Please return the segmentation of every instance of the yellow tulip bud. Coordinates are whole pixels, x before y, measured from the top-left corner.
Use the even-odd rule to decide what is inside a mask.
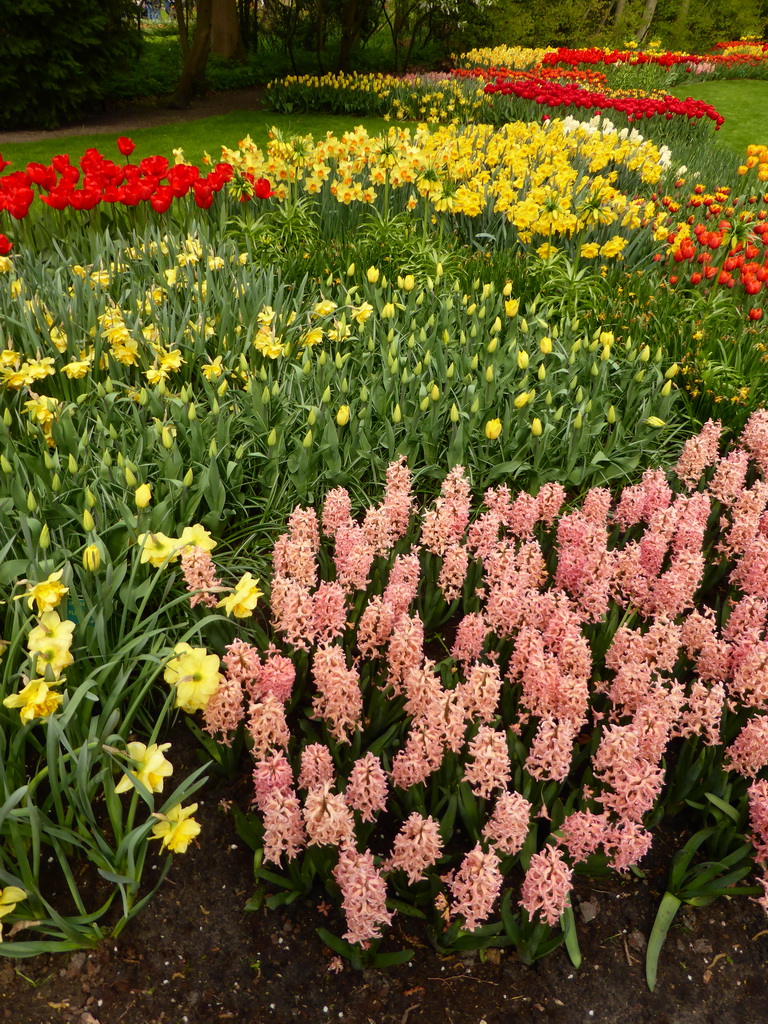
[[[537,375],[539,381],[543,381],[546,377],[546,369],[543,363],[539,367]]]
[[[670,380],[678,374],[679,370],[679,366],[677,363],[673,363],[667,370],[665,373],[665,379]]]
[[[533,435],[537,437],[541,436],[543,428],[541,421],[537,416],[531,421],[531,431]]]
[[[665,422],[656,416],[649,416],[645,421],[648,425],[654,428],[659,428],[665,426]]]
[[[87,533],[94,530],[95,524],[91,511],[87,508],[83,511],[82,520],[83,527]]]
[[[604,346],[610,346],[614,343],[615,339],[614,334],[609,331],[604,331],[599,334],[599,342]]]
[[[540,340],[539,345],[540,350],[543,355],[551,354],[552,350],[552,341],[550,337],[546,336]]]
[[[132,470],[127,466],[125,466],[124,473],[126,483],[128,487],[136,488],[138,482],[136,477]]]
[[[209,446],[209,456],[214,459],[218,453],[218,445],[216,439],[211,439]]]
[[[346,273],[347,277],[353,277],[355,273],[355,264],[353,261],[348,267]]]
[[[402,417],[402,415],[399,403],[395,407],[393,412],[392,419],[395,424],[400,424]]]
[[[634,376],[634,381],[641,384],[644,379],[645,374],[645,370],[641,368],[641,370],[637,372]]]
[[[148,506],[152,498],[151,489],[148,484],[144,483],[137,488],[134,493],[135,504],[138,509],[143,509]]]
[[[611,355],[611,345],[605,345],[601,352],[601,361],[606,361],[610,359]]]
[[[502,295],[507,298],[511,295],[512,289],[512,282],[508,281],[507,280],[502,291]]]
[[[8,475],[12,474],[13,470],[12,466],[4,454],[0,454],[0,468],[4,474]]]
[[[611,405],[606,415],[606,419],[609,424],[614,424],[616,420],[616,414],[615,409],[613,405]]]
[[[306,434],[304,438],[302,443],[304,448],[308,449],[312,446],[313,438],[313,434],[312,429],[309,429]]]
[[[430,404],[430,400],[429,396],[425,396],[419,403],[419,407],[422,412],[426,412],[429,408]]]
[[[190,402],[187,411],[187,417],[189,421],[194,421],[197,417],[196,407],[194,402]]]
[[[502,431],[502,424],[500,419],[496,418],[488,421],[485,426],[485,436],[490,440],[496,440],[500,435]]]
[[[367,279],[369,283],[374,284],[379,280],[380,273],[378,269],[372,266],[371,265],[366,272]]]
[[[73,474],[77,473],[78,469],[78,465],[73,455],[70,453],[68,457],[68,468],[69,472]]]
[[[170,450],[173,446],[173,437],[171,431],[167,427],[163,427],[161,433],[161,443],[164,448]]]
[[[329,384],[325,389],[321,397],[321,403],[326,404],[330,402],[331,396],[331,390]]]
[[[434,383],[430,392],[430,397],[433,402],[437,402],[440,396],[440,392],[438,386]]]
[[[272,428],[269,433],[267,437],[267,442],[268,447],[272,447],[276,444],[277,440],[277,436],[275,428]]]
[[[308,425],[311,427],[315,425],[316,421],[316,412],[313,406],[308,415]]]
[[[348,424],[350,416],[350,410],[348,405],[342,405],[337,412],[336,417],[336,422],[338,426],[342,427]]]
[[[99,569],[101,562],[101,553],[99,547],[94,544],[90,544],[83,550],[82,562],[84,569],[88,572],[95,572]]]
[[[477,413],[479,409],[479,398],[476,397],[473,401],[470,407],[470,413],[473,415]]]
[[[527,370],[529,363],[529,356],[527,350],[520,350],[517,355],[517,365],[520,370]]]
[[[402,286],[404,290],[409,291],[413,290],[415,286],[415,277],[411,274],[407,274],[403,280]]]
[[[669,396],[672,386],[672,381],[668,379],[661,389],[661,396],[665,397]]]
[[[188,488],[192,485],[194,478],[194,474],[192,469],[190,468],[185,475],[183,479],[183,486]]]
[[[459,419],[459,411],[455,403],[453,403],[450,410],[450,414],[449,414],[451,422],[455,424]]]
[[[490,328],[490,334],[496,334],[501,331],[502,325],[501,319],[497,316],[493,322]]]
[[[38,540],[38,547],[45,552],[50,545],[50,532],[47,524],[43,524]]]
[[[514,398],[513,404],[516,409],[521,409],[525,407],[529,401],[529,392],[523,392]]]
[[[579,411],[574,418],[572,423],[573,427],[577,430],[581,429],[583,423],[583,419],[581,414]]]
[[[492,364],[486,368],[485,374],[485,378],[488,383],[492,382],[494,378],[494,369]]]
[[[61,489],[61,483],[60,478],[57,472],[53,477],[51,483],[51,488],[54,493],[58,493]]]
[[[649,360],[651,353],[650,347],[647,345],[645,345],[640,352],[639,357],[640,361],[645,363]]]

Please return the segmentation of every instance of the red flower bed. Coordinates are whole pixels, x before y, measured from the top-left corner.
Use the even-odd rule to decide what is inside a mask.
[[[684,207],[667,195],[658,202],[671,213],[669,222],[677,227],[666,238],[667,252],[656,256],[657,262],[664,261],[671,271],[670,282],[675,285],[682,279],[692,286],[710,289],[717,287],[727,288],[742,296],[746,302],[759,301],[754,298],[765,290],[768,277],[768,212],[762,208],[737,210],[738,199],[730,205],[730,190],[725,187],[706,195],[703,186],[698,185]],[[764,315],[761,306],[752,306],[748,311],[749,318],[756,321]],[[747,207],[757,206],[758,198],[753,195],[746,200]],[[762,200],[768,201],[768,194]]]
[[[656,64],[662,67],[670,68],[679,64],[693,65],[701,63],[710,63],[723,65],[744,64],[758,65],[764,63],[765,58],[754,54],[718,54],[696,55],[664,52],[660,53],[651,53],[629,50],[616,50],[608,51],[597,48],[574,49],[567,47],[561,47],[546,54],[540,62],[542,66],[564,64],[572,66],[583,64],[602,64],[611,65],[620,63],[639,64]]]
[[[90,210],[102,203],[132,207],[148,202],[157,213],[165,212],[173,202],[191,193],[197,206],[206,209],[211,206],[214,197],[234,175],[232,165],[220,162],[204,176],[196,166],[184,163],[171,165],[165,157],[157,155],[145,157],[136,164],[128,162],[119,165],[95,149],[87,149],[78,166],[71,165],[69,155],[56,155],[49,165],[29,163],[24,171],[1,174],[9,164],[0,157],[0,209],[18,221],[26,216],[37,192],[41,202],[56,210]],[[246,175],[247,181],[241,189],[242,199],[265,198],[273,194],[269,181]],[[122,136],[117,142],[118,149],[127,159],[135,149],[133,141]]]
[[[510,78],[498,75],[495,83],[488,83],[483,90],[489,94],[512,95],[550,107],[570,106],[599,112],[611,109],[622,112],[631,120],[663,116],[670,121],[676,114],[692,120],[706,117],[714,121],[716,130],[723,124],[724,119],[710,104],[692,99],[681,100],[669,95],[657,96],[622,96],[587,90],[573,84],[565,85],[550,81],[541,76],[535,76],[525,79]]]

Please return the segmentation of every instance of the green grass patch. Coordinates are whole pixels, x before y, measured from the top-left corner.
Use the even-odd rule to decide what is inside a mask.
[[[312,134],[317,138],[331,131],[338,136],[364,122],[369,134],[378,134],[391,126],[383,118],[328,115],[288,115],[265,111],[239,112],[125,132],[137,145],[133,161],[152,154],[160,154],[172,159],[174,148],[183,148],[187,161],[200,164],[205,151],[217,160],[222,145],[237,149],[239,140],[248,135],[262,148],[266,145],[270,128],[274,126],[286,134]],[[53,156],[60,153],[68,153],[74,164],[88,147],[94,147],[115,160],[122,161],[115,144],[116,133],[97,133],[49,138],[40,141],[1,145],[3,158],[12,161],[14,170],[25,167],[28,162],[49,163]]]
[[[748,144],[768,144],[768,82],[756,80],[728,80],[706,82],[678,87],[671,90],[672,94],[680,98],[690,97],[712,104],[725,119],[717,137],[720,144],[743,158]]]

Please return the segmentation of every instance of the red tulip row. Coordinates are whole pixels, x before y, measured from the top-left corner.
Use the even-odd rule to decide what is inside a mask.
[[[537,66],[535,70],[531,71],[492,66],[488,68],[462,68],[452,69],[452,74],[457,77],[466,78],[470,77],[491,80],[501,77],[505,79],[521,78],[521,80],[541,78],[563,82],[570,82],[595,86],[605,86],[607,82],[606,75],[602,72],[586,69],[572,69],[545,67]]]
[[[86,150],[77,167],[71,164],[67,154],[56,155],[49,164],[29,163],[24,171],[18,171],[3,175],[3,171],[9,164],[0,157],[0,212],[6,210],[12,218],[19,220],[26,216],[35,197],[33,186],[37,188],[40,201],[54,209],[91,210],[102,203],[134,207],[148,202],[157,213],[165,212],[175,200],[192,193],[196,205],[202,209],[210,208],[214,196],[233,178],[234,170],[229,164],[219,163],[205,176],[196,166],[184,163],[171,165],[165,157],[155,155],[144,158],[137,164],[127,163],[119,165],[92,147]],[[243,201],[254,195],[262,200],[273,194],[269,181],[247,175],[241,191]],[[126,158],[133,152],[134,145],[129,139],[119,138],[117,147]]]
[[[709,104],[689,98],[681,100],[667,94],[661,97],[645,96],[613,96],[605,93],[586,90],[574,85],[562,85],[537,76],[523,81],[498,75],[495,83],[486,84],[484,91],[489,94],[513,95],[550,107],[573,106],[598,112],[611,109],[624,113],[630,121],[664,115],[669,121],[676,115],[684,116],[691,120],[707,117],[714,121],[716,130],[723,124],[724,118]]]
[[[711,63],[723,65],[744,64],[762,64],[765,58],[755,54],[718,54],[696,55],[664,52],[656,53],[628,50],[617,50],[607,51],[596,47],[580,49],[561,47],[546,54],[541,61],[542,65],[566,64],[572,66],[583,64],[602,64],[611,65],[620,63],[641,64],[654,64],[667,68],[682,64],[693,65],[704,63]]]

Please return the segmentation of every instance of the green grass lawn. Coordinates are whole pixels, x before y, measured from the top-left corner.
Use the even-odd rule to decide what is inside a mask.
[[[768,81],[756,80],[729,80],[705,82],[672,89],[671,93],[680,98],[690,97],[709,103],[715,107],[725,120],[717,135],[719,142],[730,150],[743,157],[748,144],[768,144]]]
[[[136,150],[131,159],[135,161],[149,155],[158,154],[173,158],[173,149],[181,146],[188,161],[199,164],[206,150],[214,160],[218,159],[222,145],[237,149],[238,141],[248,135],[262,148],[267,144],[269,128],[273,125],[286,134],[313,134],[316,139],[331,131],[338,136],[364,122],[370,134],[377,134],[390,126],[382,118],[327,115],[287,115],[262,111],[254,112],[240,111],[235,113],[127,132],[136,144]],[[74,164],[88,147],[94,147],[116,161],[123,162],[115,144],[117,134],[101,133],[74,136],[63,136],[30,143],[4,144],[0,133],[0,150],[4,159],[12,162],[11,170],[21,169],[29,162],[49,163],[53,155],[67,152]]]

